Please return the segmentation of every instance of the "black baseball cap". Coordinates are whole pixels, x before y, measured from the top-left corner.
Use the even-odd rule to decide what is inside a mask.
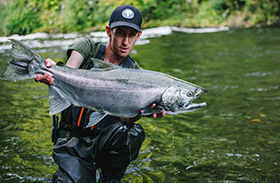
[[[122,26],[130,27],[138,31],[139,32],[141,32],[142,16],[141,12],[136,8],[130,5],[124,5],[116,8],[111,15],[109,23],[110,28],[112,28]]]

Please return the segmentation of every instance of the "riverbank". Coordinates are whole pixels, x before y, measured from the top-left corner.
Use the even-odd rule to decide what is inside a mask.
[[[68,47],[74,43],[76,39],[83,37],[88,37],[94,40],[94,41],[98,41],[103,43],[107,43],[108,37],[105,31],[94,31],[96,32],[80,33],[75,32],[66,34],[62,33],[45,33],[41,32],[24,35],[20,35],[16,34],[9,36],[4,36],[0,37],[0,53],[6,50],[11,49],[11,43],[9,39],[14,39],[26,42],[32,48],[36,47],[38,49],[43,49],[53,47],[60,47],[64,50],[68,49]],[[160,27],[144,29],[142,34],[140,38],[136,43],[136,45],[142,45],[147,44],[151,41],[147,38],[159,37],[163,35],[169,35],[173,32],[194,33],[211,33],[216,32],[227,31],[231,28],[226,26],[207,28],[185,28],[166,26],[162,26],[164,27]]]
[[[83,0],[79,1],[64,0],[60,1],[54,0],[3,0],[0,4],[1,11],[0,14],[0,36],[9,36],[15,34],[23,35],[40,32],[51,33],[63,33],[80,32],[78,33],[97,31],[103,31],[108,23],[108,20],[113,9],[117,6],[125,4],[130,4],[135,6],[143,13],[143,29],[166,26],[185,27],[198,28],[228,26],[229,27],[246,27],[279,24],[280,20],[280,4],[277,0],[265,1],[244,1],[240,0],[236,1],[220,0],[169,0],[165,1],[157,0],[133,1],[129,0],[117,1],[112,0],[102,1]]]

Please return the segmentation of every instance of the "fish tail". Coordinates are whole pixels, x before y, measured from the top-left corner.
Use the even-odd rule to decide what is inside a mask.
[[[40,73],[39,71],[41,70],[40,67],[45,67],[44,60],[41,56],[32,50],[26,45],[19,41],[14,39],[10,39],[12,42],[12,51],[13,61],[8,62],[8,63],[0,74],[0,79],[4,80],[15,81],[28,79],[35,78],[38,73]]]

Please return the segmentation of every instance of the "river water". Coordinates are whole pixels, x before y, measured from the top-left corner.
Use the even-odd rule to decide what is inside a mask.
[[[280,178],[280,80],[280,27],[269,27],[242,29],[230,29],[226,28],[212,29],[182,29],[163,27],[144,31],[143,39],[139,40],[132,55],[144,69],[153,70],[169,74],[205,87],[209,93],[200,97],[196,102],[207,102],[208,106],[195,112],[165,117],[160,119],[142,118],[139,122],[144,128],[146,132],[146,139],[143,145],[138,159],[130,165],[123,180],[125,182],[183,183],[188,182],[279,182]],[[56,171],[56,166],[52,159],[51,151],[53,146],[51,141],[52,119],[48,114],[47,87],[32,80],[15,82],[0,81],[0,178],[0,182],[42,182]],[[57,34],[51,35],[41,34],[13,37],[22,41],[34,49],[44,58],[51,58],[57,61],[66,61],[65,51],[74,41],[77,37],[89,36],[96,40],[105,41],[104,33],[92,33],[88,35],[74,34]],[[6,38],[0,38],[0,69],[3,69],[7,61],[11,60],[10,49],[10,44]]]

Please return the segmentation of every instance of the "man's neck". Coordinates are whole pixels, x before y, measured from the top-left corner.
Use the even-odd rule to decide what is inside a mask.
[[[109,47],[107,44],[104,57],[104,61],[107,62],[117,65],[118,65],[126,58],[116,56]]]

